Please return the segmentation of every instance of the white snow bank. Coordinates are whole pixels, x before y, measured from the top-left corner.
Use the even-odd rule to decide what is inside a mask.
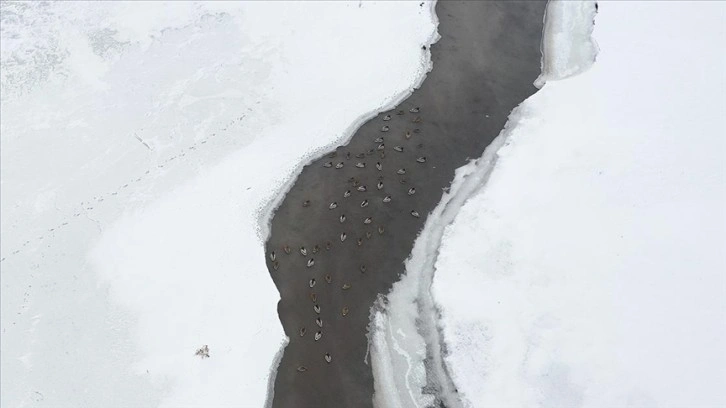
[[[512,131],[483,190],[466,203],[444,236],[432,289],[438,307],[448,352],[445,363],[469,407],[552,406],[712,407],[726,405],[726,354],[722,351],[726,340],[726,171],[725,164],[726,60],[721,48],[726,38],[726,4],[714,2],[600,2],[595,33],[601,50],[591,70],[563,81],[551,82],[518,108],[520,118],[511,118]]]
[[[535,82],[535,86],[541,88],[547,81],[563,79],[575,75],[588,69],[594,61],[598,51],[598,47],[592,35],[594,27],[593,23],[597,10],[595,1],[578,1],[550,0],[547,5],[544,23],[542,46],[542,72]]]
[[[429,56],[420,45],[430,43],[436,27],[429,9],[416,3],[152,3],[7,3],[2,3],[2,88],[1,121],[2,211],[2,406],[263,406],[275,354],[285,339],[275,310],[278,295],[266,270],[262,245],[270,208],[313,152],[343,142],[363,116],[403,98],[429,67]],[[208,343],[211,357],[201,361],[193,352]]]

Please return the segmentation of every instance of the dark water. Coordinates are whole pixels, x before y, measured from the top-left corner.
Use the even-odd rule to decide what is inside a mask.
[[[387,293],[403,271],[403,262],[410,253],[417,234],[423,226],[427,215],[440,201],[443,189],[451,184],[455,169],[465,164],[469,158],[477,158],[502,129],[511,110],[537,90],[532,84],[540,73],[540,46],[545,2],[453,2],[447,1],[436,4],[441,39],[432,46],[433,69],[418,90],[398,107],[382,113],[362,126],[347,145],[305,167],[273,218],[270,238],[267,244],[267,260],[270,273],[281,295],[277,311],[290,342],[285,350],[274,384],[273,407],[372,407],[373,381],[371,367],[365,363],[370,308],[379,293]],[[329,364],[324,357],[327,352],[332,359]],[[301,255],[300,247],[306,248],[307,255]],[[318,317],[322,320],[322,328],[315,322]]]

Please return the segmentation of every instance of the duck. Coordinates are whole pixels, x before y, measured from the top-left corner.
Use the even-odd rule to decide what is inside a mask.
[[[309,287],[312,288],[316,285],[316,279],[313,278],[309,280]]]
[[[350,197],[351,193],[351,191],[350,190],[346,190],[344,193],[344,198],[346,198]]]
[[[356,158],[361,158],[365,157],[365,154],[363,153],[358,153],[357,155],[356,153]]]
[[[389,195],[387,196],[385,196],[382,201],[385,203],[389,203],[392,199],[393,198]]]
[[[336,169],[340,169],[344,167],[344,162],[340,162],[338,163],[337,163],[335,167]]]
[[[347,160],[351,158],[351,154],[350,152],[346,152],[345,156]]]
[[[327,363],[331,363],[332,359],[331,355],[329,353],[325,353],[324,358]]]
[[[418,116],[411,121],[414,123],[420,123],[422,120],[423,119],[419,116]]]
[[[389,126],[385,125],[381,127],[381,132],[388,132],[389,130]]]
[[[367,225],[371,223],[372,221],[372,217],[366,217],[363,221],[364,224]]]
[[[363,162],[358,162],[355,166],[358,168],[365,168],[365,163]]]
[[[310,297],[313,303],[316,303],[317,299],[317,297],[316,293],[312,292],[310,293]]]
[[[365,273],[367,269],[365,265],[361,265],[360,267],[360,271],[363,273]]]
[[[341,290],[347,290],[351,288],[351,285],[348,283],[344,283],[341,288],[343,289]]]
[[[270,256],[271,261],[273,261],[273,263],[276,259],[276,255],[275,251],[272,251],[269,256]]]
[[[273,264],[273,266],[274,270],[278,270],[279,268],[279,261],[275,261]]]
[[[382,164],[379,162],[376,163],[376,168],[378,171],[382,171]]]
[[[385,232],[385,228],[383,226],[379,226],[378,228],[378,232],[380,236],[381,235]]]
[[[322,335],[322,331],[317,331],[315,335],[314,340],[317,341],[321,339]]]
[[[398,110],[396,114],[400,116],[400,115],[404,115],[405,114],[404,110]]]
[[[318,326],[318,327],[322,328],[323,326],[323,322],[321,318],[319,317],[317,317],[315,321]]]
[[[405,177],[401,177],[403,178],[399,179],[399,183],[402,184],[407,184],[407,178]]]
[[[419,219],[420,215],[417,211],[413,210],[412,209],[411,214],[412,216]]]
[[[298,366],[297,369],[298,372],[305,372],[307,371],[307,367],[300,365],[302,366]]]
[[[312,251],[313,254],[317,254],[320,250],[320,246],[316,244],[313,248]]]
[[[341,214],[341,216],[339,218],[340,223],[341,223],[345,222],[346,218],[345,214]]]
[[[332,242],[330,241],[326,241],[326,250],[328,250],[329,251],[332,247]]]
[[[367,199],[361,202],[360,207],[363,208],[367,207],[369,203]]]
[[[417,190],[413,187],[411,187],[408,191],[408,195],[411,196],[409,195],[414,195],[416,191]]]
[[[303,246],[301,246],[299,252],[300,250],[301,255],[305,256],[307,255],[307,251],[305,247]]]
[[[384,138],[383,137],[379,137],[374,140],[375,143],[382,143],[384,142]]]
[[[410,139],[412,136],[412,132],[408,130],[407,130],[404,135],[406,139]]]
[[[409,110],[409,112],[413,113],[417,113],[420,112],[420,108],[418,107],[414,107]]]
[[[413,130],[413,133],[417,134],[421,132],[421,129],[417,128]]]
[[[310,205],[310,200],[304,200],[302,204],[302,207],[309,207]]]
[[[403,152],[403,147],[401,146],[396,146],[395,145],[394,150],[398,152]]]
[[[326,162],[322,165],[324,166],[322,167],[329,168],[333,166],[332,161],[328,161],[330,162]]]
[[[314,264],[314,260],[315,259],[311,258],[307,261],[307,266],[308,268],[313,266]]]
[[[327,274],[324,278],[327,283],[330,284],[332,283],[332,278],[330,274]]]
[[[299,330],[299,334],[301,338],[302,337],[306,334],[306,329],[305,327],[301,327]]]
[[[346,240],[347,236],[348,235],[344,232],[341,232],[340,237],[341,242],[344,242]]]
[[[331,202],[329,205],[329,209],[332,210],[336,208],[337,208],[338,205],[337,202]]]
[[[345,306],[341,309],[341,313],[343,317],[347,316],[349,313],[349,308],[346,306]]]
[[[404,168],[400,168],[402,169],[398,169],[397,172],[398,175],[402,175],[406,174],[406,169]]]
[[[389,113],[387,116],[386,114],[383,118],[384,121],[389,121],[391,120],[391,116]]]
[[[377,184],[377,189],[380,190],[384,187],[384,185],[382,181],[379,181]]]
[[[291,252],[291,248],[287,245],[286,244],[283,248],[283,251],[287,254],[289,255]]]
[[[320,314],[321,309],[319,305],[317,304],[315,304],[313,308],[316,314]]]
[[[369,239],[372,237],[372,233],[368,231],[366,233],[366,238]]]
[[[419,163],[425,163],[427,160],[428,159],[424,156],[418,158],[415,160]]]
[[[377,150],[381,151],[385,149],[385,145],[384,143],[381,143],[377,146]]]
[[[365,192],[367,191],[367,187],[364,185],[357,187],[357,191],[361,192]]]
[[[353,187],[356,187],[360,185],[360,181],[358,180],[354,180],[352,184]]]
[[[357,241],[357,246],[362,246],[363,240],[362,238],[358,238]]]

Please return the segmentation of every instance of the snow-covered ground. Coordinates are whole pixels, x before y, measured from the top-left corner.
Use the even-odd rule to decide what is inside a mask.
[[[600,2],[594,33],[600,51],[593,66],[580,75],[549,83],[515,110],[493,156],[496,162],[487,182],[470,196],[451,225],[446,228],[435,266],[432,295],[443,316],[440,323],[447,348],[446,364],[466,406],[478,407],[721,407],[726,406],[726,233],[726,59],[726,2]],[[588,63],[575,58],[558,68],[564,78]],[[466,174],[478,176],[473,167],[462,171],[459,183],[466,183]],[[572,47],[582,46],[588,38],[574,37]],[[556,46],[546,50],[585,56]]]
[[[266,271],[262,246],[271,209],[304,163],[325,147],[342,143],[366,117],[404,97],[429,69],[429,56],[420,46],[432,42],[436,24],[430,7],[414,2],[355,2],[285,3],[266,2],[148,3],[109,2],[2,3],[0,136],[2,228],[0,241],[2,284],[2,406],[263,406],[276,354],[285,340],[276,312],[278,294]],[[208,343],[211,357],[203,360],[193,354],[197,348]]]

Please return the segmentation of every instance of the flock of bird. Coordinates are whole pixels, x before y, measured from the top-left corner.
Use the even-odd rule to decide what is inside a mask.
[[[383,122],[374,140],[374,147],[366,152],[356,154],[354,168],[362,170],[370,167],[365,157],[374,157],[376,170],[375,185],[364,185],[360,177],[353,176],[348,179],[348,188],[340,194],[340,199],[347,200],[353,196],[353,191],[360,193],[381,193],[376,195],[365,194],[359,204],[359,208],[367,208],[373,200],[379,200],[383,204],[389,204],[394,198],[385,189],[393,190],[383,176],[384,164],[387,152],[386,141],[394,145],[390,154],[400,154],[409,149],[403,145],[421,131],[417,126],[422,120],[419,107],[414,107],[407,111],[415,116],[408,123],[412,124],[413,129],[406,129],[399,135],[394,135],[389,124],[394,116],[406,116],[406,110],[399,110],[382,116]],[[318,281],[313,275],[308,281],[305,290],[309,291],[309,295],[312,305],[312,311],[309,322],[314,332],[311,336],[316,343],[322,338],[324,324],[316,290],[320,289]],[[349,238],[345,228],[349,223],[359,222],[368,227],[375,222],[372,214],[357,220],[351,219],[341,212],[343,204],[334,199],[323,204],[331,211],[341,208],[334,216],[342,228],[338,238],[342,244]],[[317,244],[309,249],[302,245],[297,251],[303,257],[307,269],[314,268],[315,260],[313,256],[323,249]],[[334,171],[345,168],[353,157],[349,151],[344,156],[344,160],[325,161],[322,166]],[[399,185],[406,185],[408,181],[406,174],[411,170],[401,166],[395,172]],[[269,256],[274,272],[280,269],[280,260],[276,250],[270,250]],[[421,166],[427,163],[427,157],[415,155],[416,159],[412,166]],[[308,333],[308,328],[303,324],[297,331],[302,342]],[[404,186],[407,196],[416,195],[416,188],[412,186]],[[340,314],[345,318],[350,312],[349,306],[341,305]],[[288,244],[281,247],[284,255],[291,255],[293,250]],[[330,353],[324,352],[322,356],[326,363],[331,364],[333,359]],[[326,285],[332,285],[333,279],[329,273],[323,276]],[[351,283],[343,282],[339,289],[345,291],[352,289]],[[313,206],[312,200],[304,200],[301,207],[306,208]],[[409,215],[418,219],[421,215],[415,209],[411,209]],[[385,231],[384,225],[378,225],[376,229],[379,235],[383,235]],[[309,369],[302,364],[297,367],[297,372],[305,372]],[[330,250],[334,244],[328,240],[324,245],[326,250]],[[356,239],[357,246],[363,246],[364,240],[362,236]],[[332,160],[339,155],[336,151],[326,157]],[[365,233],[365,239],[371,239],[374,233],[370,231]],[[359,271],[364,274],[367,268],[362,264]],[[421,148],[424,144],[418,143],[416,147]]]

